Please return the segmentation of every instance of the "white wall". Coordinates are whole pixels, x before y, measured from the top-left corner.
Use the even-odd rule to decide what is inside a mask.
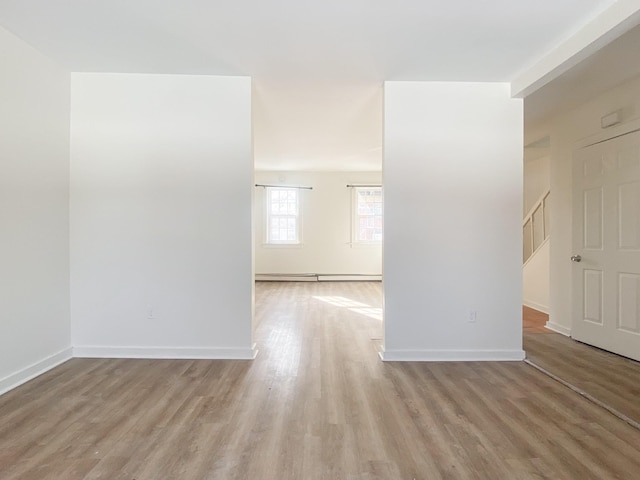
[[[553,208],[551,214],[550,279],[550,291],[549,306],[550,314],[549,327],[564,334],[570,334],[572,311],[572,263],[568,260],[572,254],[572,157],[578,141],[604,132],[600,125],[601,117],[619,109],[622,111],[622,126],[613,128],[624,128],[625,124],[640,120],[640,76],[607,92],[576,108],[560,112],[553,117],[534,125],[527,125],[527,142],[549,135],[551,139],[551,166],[550,171]]]
[[[79,356],[113,356],[239,358],[251,357],[253,275],[252,268],[252,221],[253,169],[251,151],[251,89],[250,78],[173,75],[71,74],[71,305],[74,353]]]
[[[68,196],[69,192],[69,74],[17,38],[0,28],[0,57],[2,61],[0,82],[0,393],[59,363],[70,357]]]
[[[380,275],[382,267],[381,245],[351,246],[351,201],[352,189],[346,187],[347,184],[381,184],[381,172],[256,172],[256,182],[260,184],[291,185],[311,186],[314,190],[301,190],[302,210],[302,246],[281,246],[265,245],[264,225],[265,221],[264,199],[265,189],[257,188],[255,194],[255,274],[283,273],[292,274],[315,273],[326,274],[355,274]]]
[[[530,211],[543,194],[550,190],[550,159],[548,155],[542,157],[525,160],[524,165],[524,194],[523,217]]]
[[[548,237],[529,259],[523,267],[523,304],[529,307],[548,314],[549,312],[549,266],[550,240]]]
[[[540,311],[549,313],[549,241],[547,240],[527,261],[523,266],[523,304]],[[524,177],[524,215],[527,215],[540,199],[550,188],[550,158],[548,154],[538,157],[527,158],[527,151],[525,148]],[[551,210],[551,204],[549,200],[545,206],[545,215],[549,215]]]
[[[385,360],[458,360],[523,359],[521,310],[522,290],[522,231],[523,113],[521,100],[510,99],[509,84],[471,83],[386,82],[385,87],[385,128],[383,178],[385,189],[384,298],[385,312]],[[478,312],[476,322],[469,323],[470,311]]]

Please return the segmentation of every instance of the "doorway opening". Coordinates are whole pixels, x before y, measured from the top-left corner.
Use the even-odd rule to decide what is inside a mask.
[[[527,261],[523,268],[525,293],[523,311],[523,341],[528,363],[635,427],[640,429],[640,409],[635,401],[634,389],[640,379],[640,363],[631,358],[638,351],[634,329],[638,323],[637,306],[638,290],[634,283],[633,287],[625,290],[625,280],[640,277],[640,266],[628,253],[640,249],[640,242],[635,234],[624,236],[630,231],[637,232],[638,194],[625,195],[627,189],[640,185],[640,133],[632,133],[576,149],[573,154],[572,197],[569,204],[572,246],[571,255],[566,255],[566,265],[571,267],[572,277],[571,281],[573,297],[566,322],[571,327],[557,328],[547,314],[530,308],[526,304],[527,280]],[[535,250],[524,241],[525,254]],[[535,219],[530,219],[531,223],[535,229]],[[535,235],[525,229],[531,238]],[[547,259],[549,268],[554,268]]]
[[[549,316],[549,278],[551,233],[550,224],[552,194],[550,190],[550,137],[546,136],[524,146],[523,186],[523,216],[522,227],[523,249],[523,343],[525,351],[536,341],[545,339],[537,336],[552,332],[547,327]]]
[[[383,335],[382,314],[382,140],[383,106],[382,85],[352,85],[330,82],[312,85],[254,80],[253,88],[254,188],[253,212],[255,299],[254,340],[263,353],[265,349],[300,348],[303,356],[307,345],[312,355],[316,348],[304,340],[309,335],[316,335],[320,311],[325,326],[346,339],[359,332],[370,342],[374,339],[381,344]]]

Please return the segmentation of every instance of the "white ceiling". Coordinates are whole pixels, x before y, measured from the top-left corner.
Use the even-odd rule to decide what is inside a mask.
[[[541,120],[561,110],[576,107],[587,100],[624,82],[640,75],[640,27],[635,27],[607,45],[568,71],[533,93],[525,99],[525,123],[532,124]]]
[[[256,167],[263,169],[358,170],[380,170],[382,137],[382,81],[391,80],[509,81],[616,0],[273,0],[0,0],[0,24],[69,70],[82,71],[238,75],[251,75],[254,81]]]
[[[383,94],[382,84],[361,82],[294,82],[269,80],[255,82],[253,96],[255,166],[257,170],[321,170],[376,171],[381,169],[382,150]]]

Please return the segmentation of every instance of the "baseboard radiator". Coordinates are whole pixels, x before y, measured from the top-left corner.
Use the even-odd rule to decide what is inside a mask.
[[[294,274],[268,273],[270,274],[255,274],[255,281],[309,282],[336,281],[382,281],[382,274],[322,274],[316,273]]]

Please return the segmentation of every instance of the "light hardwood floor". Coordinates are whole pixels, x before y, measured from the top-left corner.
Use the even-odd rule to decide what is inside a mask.
[[[125,360],[74,359],[0,398],[0,476],[3,480],[28,479],[226,480],[235,479],[374,479],[397,480],[466,479],[636,479],[640,471],[640,432],[524,363],[382,363],[376,354],[382,329],[376,314],[381,302],[379,283],[258,283],[256,294],[256,340],[261,351],[255,361]]]
[[[550,316],[544,313],[523,305],[522,309],[523,329],[524,333],[538,333],[549,334],[554,332],[546,328],[546,324]]]

